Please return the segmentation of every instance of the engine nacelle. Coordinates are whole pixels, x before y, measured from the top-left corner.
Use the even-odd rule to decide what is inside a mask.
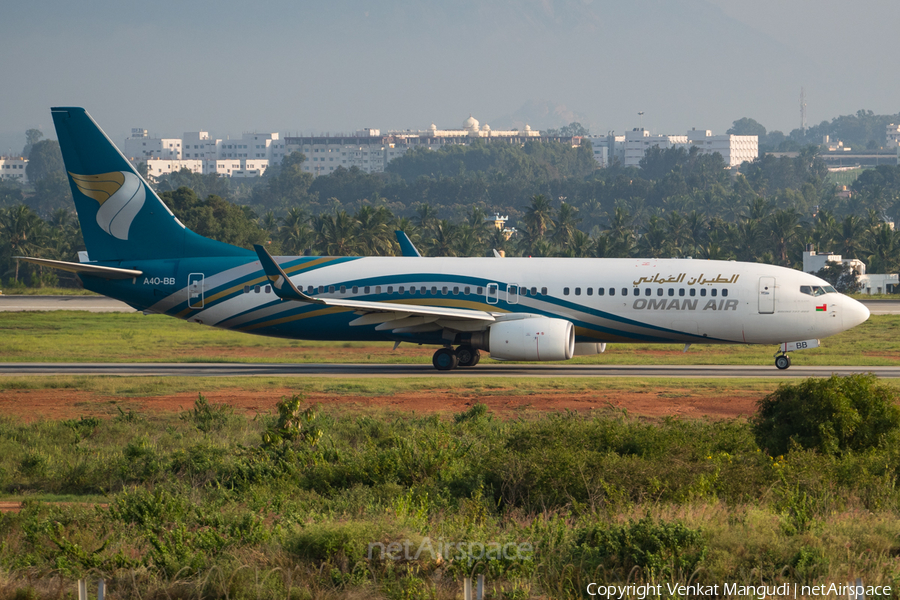
[[[487,348],[492,359],[522,361],[558,361],[571,359],[574,354],[574,325],[567,320],[539,317],[530,317],[496,323],[490,326]]]

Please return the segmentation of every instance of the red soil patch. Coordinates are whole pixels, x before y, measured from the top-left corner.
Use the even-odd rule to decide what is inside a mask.
[[[305,394],[307,402],[344,408],[369,408],[424,413],[465,411],[476,403],[483,403],[501,417],[514,417],[524,411],[548,412],[569,410],[587,414],[593,411],[626,410],[628,414],[659,418],[668,416],[726,418],[752,415],[761,392],[736,390],[725,395],[697,395],[690,390],[672,387],[641,392],[599,391],[539,391],[525,395],[496,391],[488,395],[475,394],[459,389],[401,392],[386,396],[360,396],[348,394],[312,393]],[[109,417],[119,414],[119,409],[148,413],[178,412],[192,408],[198,394],[191,392],[145,397],[109,396],[86,391],[57,389],[53,390],[0,390],[0,415],[29,422],[41,419],[68,419],[83,416]],[[210,403],[231,405],[237,412],[250,415],[271,412],[282,397],[294,393],[290,388],[257,391],[227,389],[202,393]]]

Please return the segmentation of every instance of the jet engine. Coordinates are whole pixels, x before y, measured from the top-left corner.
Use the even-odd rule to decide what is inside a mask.
[[[575,348],[573,324],[567,320],[539,317],[530,317],[494,323],[486,332],[472,335],[471,342],[473,347],[489,351],[491,358],[499,360],[526,361],[558,361],[571,359]]]

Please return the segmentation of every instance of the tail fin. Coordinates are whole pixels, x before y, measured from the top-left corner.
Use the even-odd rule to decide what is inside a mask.
[[[253,256],[254,252],[202,237],[186,228],[166,206],[83,108],[64,107],[51,110],[87,250],[92,261],[108,261],[132,259],[165,259],[214,256]]]

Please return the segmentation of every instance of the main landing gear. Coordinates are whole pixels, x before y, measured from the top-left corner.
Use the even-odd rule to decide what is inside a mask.
[[[775,359],[775,366],[780,370],[784,370],[788,369],[791,365],[791,360],[789,355],[782,353],[784,354],[777,355]]]
[[[441,348],[436,351],[433,356],[433,364],[436,369],[444,371],[452,370],[458,367],[468,368],[477,365],[480,360],[480,351],[469,346],[460,346],[455,350],[448,348]]]

